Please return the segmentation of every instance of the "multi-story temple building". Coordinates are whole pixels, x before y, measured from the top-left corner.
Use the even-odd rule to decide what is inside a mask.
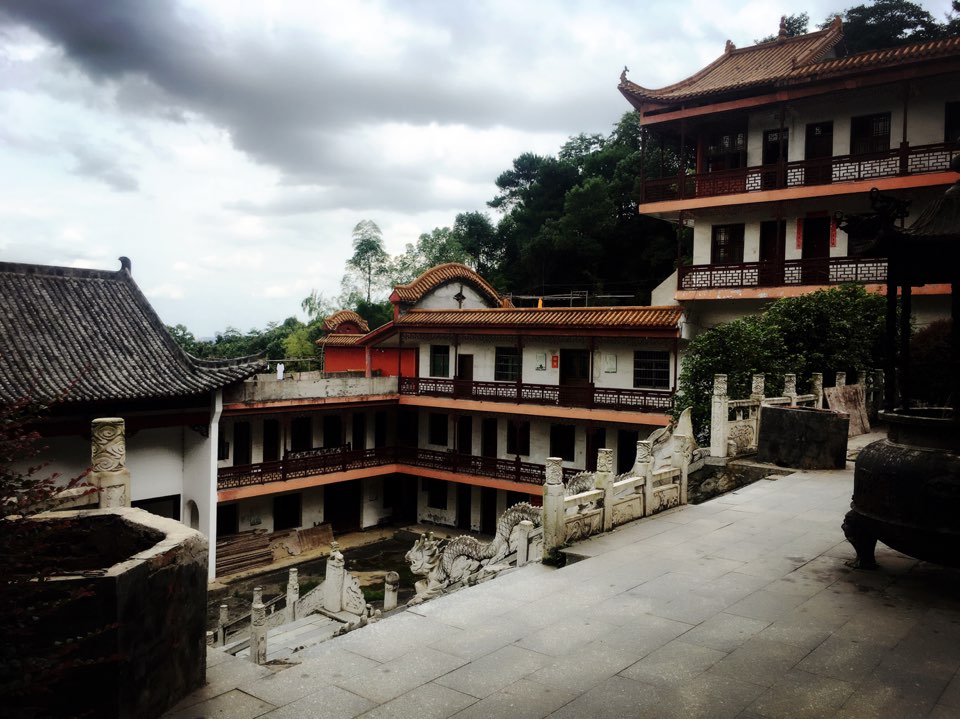
[[[637,440],[669,422],[677,374],[677,348],[683,311],[676,307],[565,308],[514,308],[477,274],[461,264],[438,265],[393,293],[395,320],[371,332],[341,312],[327,322],[332,331],[320,341],[327,369],[337,368],[338,374],[262,375],[227,392],[221,426],[218,535],[259,527],[274,530],[329,522],[336,533],[373,526],[390,518],[492,532],[498,514],[517,500],[540,502],[546,457],[562,457],[567,474],[594,467],[598,448],[615,449],[620,472],[633,466]]]
[[[869,212],[869,192],[873,188],[909,203],[912,218],[957,178],[948,165],[960,149],[960,36],[859,54],[845,54],[840,18],[823,31],[787,38],[784,26],[776,40],[738,49],[730,41],[719,59],[687,78],[661,89],[646,89],[621,76],[620,91],[637,110],[647,133],[644,154],[659,159],[659,175],[643,177],[639,211],[693,229],[693,249],[675,274],[654,292],[654,304],[677,302],[685,306],[692,333],[753,312],[769,300],[808,292],[830,285],[854,282],[880,292],[887,279],[886,258],[851,240],[837,225],[837,213]],[[950,289],[946,284],[914,288],[913,311],[921,323],[948,314]]]

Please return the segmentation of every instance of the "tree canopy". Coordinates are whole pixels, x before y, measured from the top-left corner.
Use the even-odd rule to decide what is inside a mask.
[[[908,0],[873,0],[873,2],[850,7],[840,13],[831,13],[819,27],[823,28],[831,23],[836,15],[840,15],[844,28],[844,39],[848,53],[880,49],[940,38],[960,31],[957,15],[960,11],[960,2],[953,0],[951,14],[940,23],[923,7]]]

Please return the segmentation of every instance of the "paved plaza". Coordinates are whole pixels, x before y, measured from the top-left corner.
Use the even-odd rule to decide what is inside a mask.
[[[168,718],[383,717],[393,719],[585,717],[772,717],[960,717],[960,572],[919,562],[878,545],[879,571],[851,570],[846,563],[854,556],[839,527],[852,493],[852,470],[841,471],[805,472],[758,482],[701,505],[687,506],[634,523],[574,546],[575,561],[560,570],[535,564],[393,615],[376,624],[294,653],[288,666],[260,666],[210,649],[206,686],[179,704]]]

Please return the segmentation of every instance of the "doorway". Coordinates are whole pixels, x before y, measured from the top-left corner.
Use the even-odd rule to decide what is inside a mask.
[[[366,415],[361,412],[357,412],[352,415],[352,424],[351,447],[354,450],[362,450],[366,449],[366,434],[367,428]]]
[[[359,531],[361,522],[361,480],[356,480],[325,485],[324,490],[324,516],[326,521],[330,523],[335,535],[355,531]]]
[[[636,460],[637,443],[639,438],[639,434],[637,430],[629,430],[619,429],[617,439],[617,474],[622,474],[633,468]]]
[[[471,416],[459,416],[457,424],[457,452],[464,455],[472,455],[473,451],[472,439],[473,435],[473,425]]]
[[[280,460],[280,425],[278,420],[274,419],[265,419],[263,425],[263,462],[270,462]]]
[[[472,501],[472,489],[471,485],[463,484],[457,484],[457,528],[463,530],[470,531],[471,527]]]
[[[239,515],[237,502],[230,504],[217,504],[217,518],[216,535],[218,538],[239,533]]]
[[[480,531],[485,534],[492,535],[496,533],[497,506],[497,490],[487,487],[482,487],[480,491],[481,516]]]
[[[784,275],[785,238],[786,223],[783,219],[779,221],[766,221],[761,223],[760,232],[758,286],[778,286],[783,284]]]
[[[560,349],[559,385],[559,392],[560,404],[570,406],[589,406],[591,397],[590,387],[591,373],[590,360],[591,354],[588,350],[572,349]]]
[[[300,492],[288,494],[276,495],[273,498],[273,531],[282,531],[282,530],[299,528],[302,523],[302,496]]]
[[[833,130],[833,122],[810,123],[806,126],[805,149],[804,157],[805,161],[804,184],[808,185],[829,184],[832,180]]]
[[[234,448],[233,466],[247,465],[251,464],[251,454],[252,448],[250,423],[246,421],[235,422],[233,430]]]
[[[802,268],[801,275],[803,285],[818,285],[827,284],[829,280],[830,225],[831,221],[829,217],[804,218],[802,241]]]
[[[474,362],[474,356],[471,354],[459,354],[457,357],[457,368],[454,386],[456,397],[470,397],[472,394],[472,389]]]
[[[783,174],[787,157],[788,130],[784,128],[781,133],[781,129],[767,130],[763,135],[762,161],[763,167],[761,178],[762,190],[768,190],[783,187],[785,183]]]

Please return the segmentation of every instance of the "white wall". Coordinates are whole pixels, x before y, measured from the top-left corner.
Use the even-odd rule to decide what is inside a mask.
[[[383,504],[384,482],[384,477],[375,477],[362,479],[362,494],[361,527],[365,528],[377,526],[383,520],[391,516],[393,508],[385,509]]]
[[[428,522],[448,526],[456,526],[456,516],[457,484],[453,482],[445,482],[447,493],[447,509],[432,508],[427,505],[428,494],[424,489],[424,480],[419,477],[418,482],[417,512],[418,522]]]
[[[461,292],[465,298],[459,306],[463,309],[483,309],[493,306],[470,285],[459,281],[453,281],[441,285],[425,294],[414,307],[418,309],[458,309],[458,303],[453,297]]]

